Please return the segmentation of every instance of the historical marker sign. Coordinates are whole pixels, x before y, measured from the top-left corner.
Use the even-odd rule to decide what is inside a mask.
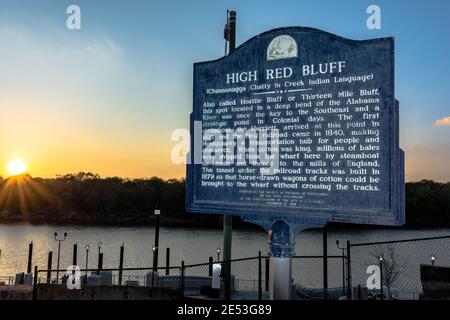
[[[318,226],[328,222],[339,222],[386,225],[400,225],[404,223],[404,167],[403,153],[399,147],[398,104],[394,95],[394,38],[354,41],[315,29],[299,27],[272,30],[250,39],[229,56],[216,60],[194,64],[194,77],[193,112],[191,116],[191,150],[187,172],[187,210],[191,212],[240,215],[244,219],[268,227],[275,219],[283,219],[296,226]]]

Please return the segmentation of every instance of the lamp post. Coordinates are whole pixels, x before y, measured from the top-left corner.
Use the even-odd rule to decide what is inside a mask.
[[[87,284],[88,272],[88,265],[89,255],[89,251],[90,247],[88,243],[85,247],[86,251],[85,270],[86,268],[85,275],[85,284]]]
[[[158,260],[159,242],[160,222],[160,211],[159,209],[155,209],[154,212],[155,218],[156,216],[155,235],[153,251],[153,271],[156,272],[157,272],[158,264]]]
[[[157,266],[156,262],[157,258],[156,257],[157,253],[157,249],[156,247],[152,247],[153,263],[153,272],[157,272]]]
[[[378,259],[379,259],[380,277],[380,293],[381,297],[379,298],[382,300],[384,300],[383,285],[383,265],[384,259],[382,255],[380,255]]]
[[[155,276],[158,270],[157,269],[157,264],[155,263],[157,260],[156,256],[157,254],[157,248],[155,247],[152,248],[153,256],[153,272],[151,273],[152,279],[152,283],[151,281],[152,287],[154,284]]]
[[[64,232],[63,237],[58,238],[58,233],[56,232],[55,231],[54,236],[55,239],[58,243],[58,248],[57,263],[57,267],[56,284],[60,283],[59,282],[59,277],[60,259],[60,254],[61,244],[66,238],[68,233]]]
[[[434,266],[436,260],[436,256],[433,254],[430,259],[431,261],[432,266]]]
[[[345,251],[346,247],[340,247],[339,244],[340,244],[339,240],[336,240],[336,244],[337,248],[341,250],[342,254],[342,280],[343,292],[343,296],[347,295],[346,294],[346,287],[345,282],[346,284],[345,273]]]
[[[219,262],[220,261],[220,257],[221,249],[218,247],[216,251],[217,251],[217,261]]]

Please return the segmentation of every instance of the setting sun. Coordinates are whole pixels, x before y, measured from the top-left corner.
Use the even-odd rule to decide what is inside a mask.
[[[21,160],[19,158],[8,163],[7,167],[8,171],[9,174],[13,176],[18,175],[24,174],[26,170],[26,166],[25,163]]]

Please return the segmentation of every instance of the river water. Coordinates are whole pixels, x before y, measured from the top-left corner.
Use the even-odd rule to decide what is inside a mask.
[[[60,270],[72,264],[73,243],[78,243],[78,261],[81,268],[85,268],[86,245],[90,245],[89,260],[89,268],[97,267],[98,243],[102,243],[101,250],[104,255],[104,268],[117,268],[119,264],[119,252],[121,244],[125,244],[125,267],[152,267],[153,228],[87,227],[69,227],[14,225],[0,225],[0,276],[8,276],[25,271],[27,266],[28,245],[32,240],[34,246],[33,265],[46,270],[48,251],[53,251],[53,268],[56,268],[57,244],[54,238],[54,232],[61,234],[67,232],[68,236],[62,244]],[[164,266],[166,247],[171,248],[171,265],[178,266],[183,259],[187,264],[207,262],[210,256],[217,260],[217,250],[222,244],[222,230],[201,230],[178,228],[162,228],[160,232],[160,266]],[[340,240],[343,245],[348,239],[353,243],[371,242],[450,235],[450,229],[360,229],[330,229],[328,235],[329,255],[340,255],[342,251],[336,248],[336,240]],[[437,255],[437,262],[447,263],[449,258],[450,240],[444,242],[428,241],[396,246],[396,253],[403,262],[414,257],[414,270],[420,263],[427,264],[432,254]],[[256,256],[260,250],[264,256],[268,251],[267,234],[263,231],[251,231],[233,230],[233,258]],[[322,232],[318,230],[307,230],[296,235],[296,255],[322,255]],[[321,287],[321,259],[313,263],[294,262],[294,271],[307,276],[301,281],[304,286]],[[374,247],[366,248],[355,248],[353,260],[363,266],[364,270],[360,270],[365,278],[365,267],[371,263],[376,263]],[[329,264],[331,286],[338,286],[342,284],[342,259],[333,259]],[[250,268],[247,274],[254,274],[256,265]]]

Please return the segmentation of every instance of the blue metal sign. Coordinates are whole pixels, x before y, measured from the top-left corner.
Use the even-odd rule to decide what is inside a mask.
[[[191,152],[188,157],[186,207],[189,212],[239,215],[244,219],[269,229],[274,220],[284,220],[298,229],[334,222],[386,225],[400,225],[404,223],[404,155],[399,146],[399,107],[394,95],[394,39],[387,38],[358,41],[347,39],[316,29],[300,27],[290,27],[269,31],[252,38],[236,49],[234,53],[221,59],[194,64],[193,112],[191,116]]]

